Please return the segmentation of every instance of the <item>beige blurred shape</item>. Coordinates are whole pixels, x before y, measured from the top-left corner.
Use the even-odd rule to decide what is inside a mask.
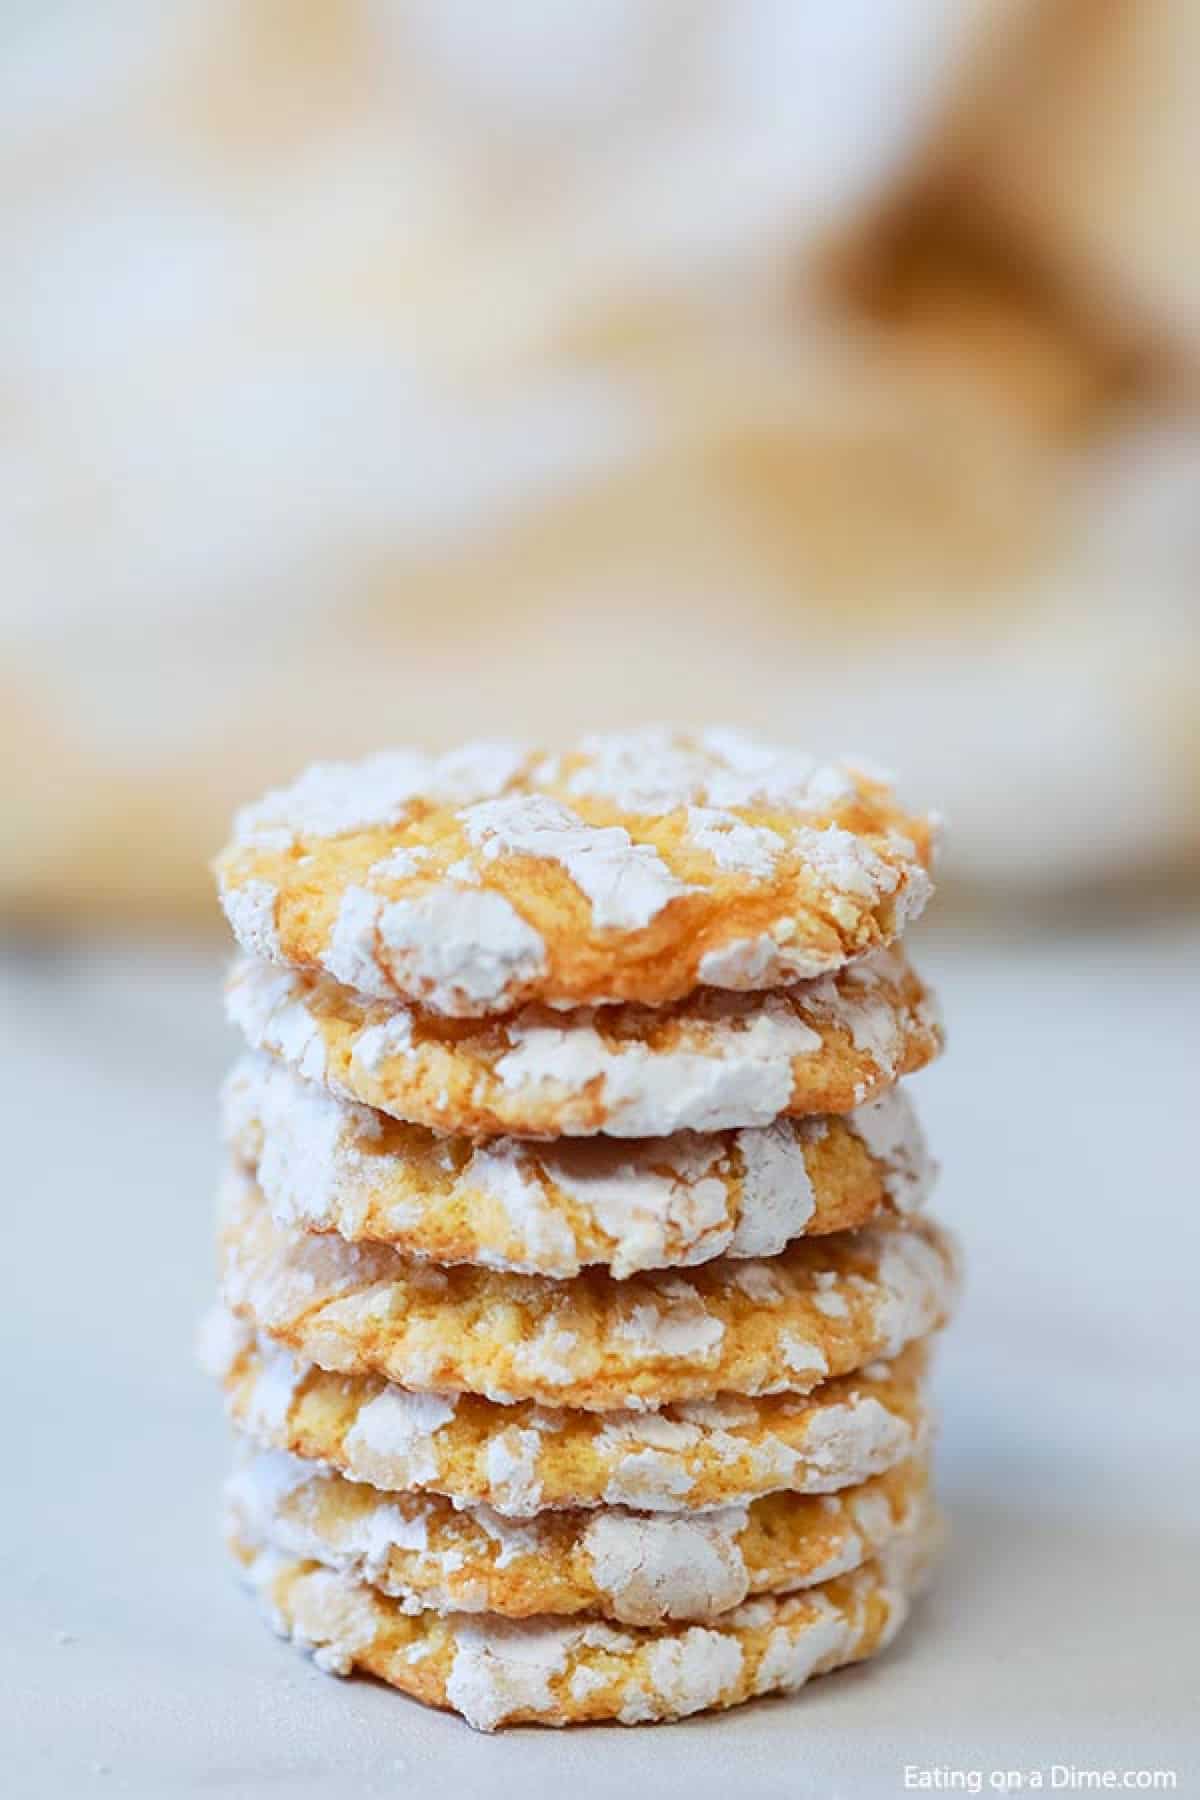
[[[648,719],[737,721],[823,749],[862,748],[902,768],[914,797],[946,803],[955,822],[950,884],[1045,894],[1178,870],[1194,857],[1197,783],[1195,593],[1200,462],[1175,305],[1096,306],[1093,289],[1128,289],[1057,249],[1071,234],[1035,223],[974,174],[1025,128],[1022,106],[982,108],[997,130],[967,144],[957,121],[1001,30],[1006,70],[1062,36],[1013,27],[1005,0],[861,0],[832,11],[771,3],[519,5],[188,3],[26,15],[0,82],[0,201],[10,265],[0,300],[10,558],[4,606],[2,906],[31,925],[212,916],[204,865],[235,802],[316,756],[501,731],[550,738]]]
[[[1195,173],[1200,157],[1200,13],[1193,0],[1042,0],[1038,5],[1017,7],[973,69],[948,120],[943,146],[946,159],[970,182],[978,207],[993,209],[1050,266],[1079,291],[1101,319],[1146,325],[1196,356],[1200,349],[1200,238],[1195,225]]]

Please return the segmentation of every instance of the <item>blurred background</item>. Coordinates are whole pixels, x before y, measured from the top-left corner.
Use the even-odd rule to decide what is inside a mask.
[[[862,1708],[844,1684],[805,1703],[805,1769],[826,1792],[896,1793],[898,1759],[972,1761],[1178,1764],[1198,1747],[1178,1695],[1194,1664],[1196,1439],[1194,1090],[1200,1058],[1200,299],[1200,5],[1194,0],[505,0],[7,0],[0,8],[0,931],[8,1302],[0,1313],[7,1441],[22,1446],[0,1494],[0,1582],[14,1609],[0,1649],[0,1740],[21,1794],[216,1792],[392,1792],[397,1741],[431,1793],[464,1747],[455,1727],[360,1686],[336,1689],[261,1635],[227,1577],[213,1522],[223,1437],[217,1402],[190,1367],[191,1332],[209,1293],[217,1081],[233,1050],[218,1017],[224,936],[206,868],[234,805],[320,756],[497,733],[552,739],[644,721],[737,723],[826,754],[855,749],[900,771],[905,797],[949,813],[947,859],[917,959],[945,994],[951,1051],[917,1087],[944,1176],[938,1207],[967,1238],[968,1299],[943,1358],[944,1482],[955,1531],[934,1629],[915,1632]],[[626,1733],[620,1767],[664,1796],[701,1793],[656,1737]],[[787,1708],[748,1712],[749,1770],[794,1753]],[[615,1767],[574,1742],[553,1752],[579,1794]],[[839,1767],[852,1707],[855,1779],[810,1774]]]
[[[730,719],[827,751],[863,749],[951,814],[950,886],[1005,906],[1184,880],[1197,871],[1200,782],[1200,236],[1195,219],[1200,11],[1190,0],[843,0],[837,7],[724,0],[511,0],[181,0],[86,7],[6,5],[0,124],[4,585],[0,676],[4,843],[0,906],[27,923],[217,925],[205,868],[233,804],[319,755],[498,731],[557,737],[586,726]]]

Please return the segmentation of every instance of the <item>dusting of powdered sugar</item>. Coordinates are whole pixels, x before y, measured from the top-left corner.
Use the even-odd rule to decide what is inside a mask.
[[[222,1381],[229,1377],[238,1361],[255,1343],[254,1329],[238,1318],[224,1304],[217,1302],[208,1308],[201,1320],[196,1339],[196,1355],[199,1366],[210,1377]]]
[[[613,1335],[633,1358],[655,1360],[660,1358],[681,1359],[704,1365],[717,1362],[726,1330],[721,1320],[710,1314],[695,1289],[680,1277],[660,1276],[653,1281],[654,1298],[635,1302],[613,1328]]]
[[[805,1386],[811,1386],[815,1378],[823,1377],[829,1373],[828,1360],[823,1350],[798,1333],[784,1331],[780,1336],[778,1348],[779,1354],[789,1373],[804,1378]],[[791,1383],[780,1381],[777,1387],[786,1387]]]
[[[855,1109],[847,1121],[881,1167],[884,1190],[898,1211],[911,1212],[923,1206],[937,1173],[937,1165],[930,1156],[914,1107],[901,1087],[893,1087],[877,1098]]]
[[[947,1244],[944,1248],[913,1231],[889,1233],[881,1247],[871,1285],[876,1295],[874,1315],[876,1342],[875,1355],[887,1359],[895,1356],[908,1343],[927,1334],[941,1323],[951,1307],[956,1287],[956,1269]]]
[[[525,1522],[517,1521],[498,1512],[487,1504],[457,1508],[460,1516],[479,1529],[496,1547],[492,1565],[499,1571],[524,1558],[545,1555],[549,1549],[548,1534],[545,1528],[545,1515],[536,1516]]]
[[[849,966],[838,982],[829,977],[814,983],[805,993],[806,1005],[817,1017],[846,1032],[856,1049],[869,1057],[885,1080],[895,1076],[903,1034],[895,1005],[888,995],[888,985],[899,986],[904,978],[904,963],[894,951],[878,951]]]
[[[439,883],[413,896],[393,900],[362,886],[350,886],[343,895],[323,964],[342,984],[370,997],[390,997],[399,988],[433,1009],[453,1016],[498,1007],[546,970],[546,949],[541,935],[523,919],[506,897],[490,889]]]
[[[280,1452],[265,1452],[245,1461],[226,1483],[225,1497],[240,1538],[269,1543],[299,1558],[316,1561],[377,1585],[384,1581],[392,1552],[424,1554],[428,1549],[428,1524],[423,1512],[406,1513],[395,1500],[381,1495],[364,1505],[320,1507],[324,1489],[336,1495],[353,1495],[356,1489],[315,1468],[312,1463]],[[393,1594],[395,1587],[389,1579],[383,1590]]]
[[[557,1129],[564,1137],[601,1131],[619,1138],[661,1138],[683,1131],[711,1133],[730,1128],[768,1126],[789,1107],[799,1059],[821,1054],[826,1041],[806,1018],[848,1033],[884,1079],[894,1075],[902,1041],[896,1006],[886,984],[901,980],[905,966],[888,952],[875,952],[834,979],[815,981],[793,995],[703,994],[677,1014],[678,1034],[671,1048],[651,1048],[638,1037],[603,1037],[604,1008],[581,1008],[562,1023],[548,1023],[546,1013],[529,1007],[502,1021],[504,1048],[495,1058],[456,1044],[421,1044],[413,1033],[419,1013],[399,1002],[354,1032],[350,1059],[364,1075],[376,1076],[390,1059],[403,1058],[426,1069],[434,1057],[460,1058],[468,1072],[475,1056],[480,1079],[494,1076],[502,1087],[550,1109],[557,1101],[562,1110]],[[236,969],[228,987],[227,1012],[254,1047],[271,1049],[313,1081],[325,1078],[325,1052],[320,1026],[305,1004],[302,980],[289,970],[246,961]],[[573,1115],[572,1102],[586,1100],[587,1118]]]
[[[878,1549],[894,1531],[892,1510],[884,1493],[872,1493],[848,1497],[847,1506],[857,1528],[873,1551]],[[903,1524],[907,1525],[912,1522],[907,1516]]]
[[[299,1388],[307,1375],[310,1366],[279,1347],[263,1344],[259,1346],[260,1368],[252,1387],[244,1423],[248,1431],[265,1442],[273,1443],[283,1434]]]
[[[382,1019],[359,1032],[353,1044],[352,1062],[366,1074],[375,1075],[389,1060],[399,1057],[415,1057],[417,1053],[413,1040],[413,1013],[409,1008],[398,1005]]]
[[[305,1574],[292,1588],[292,1639],[299,1645],[312,1651],[314,1664],[328,1674],[345,1675],[351,1672],[358,1656],[376,1638],[380,1623],[371,1590],[331,1570],[317,1569]]]
[[[564,1216],[548,1199],[544,1189],[532,1174],[528,1151],[514,1140],[500,1140],[476,1147],[460,1178],[458,1188],[465,1195],[480,1191],[499,1204],[521,1246],[521,1259],[535,1268],[568,1275],[578,1272],[579,1262],[574,1234]]]
[[[782,1120],[761,1130],[740,1130],[735,1141],[741,1164],[741,1201],[737,1224],[728,1250],[735,1258],[777,1255],[791,1239],[801,1234],[816,1208],[815,1196],[805,1159],[804,1145],[808,1133],[803,1126]]]
[[[294,973],[286,968],[276,969],[265,963],[239,964],[226,988],[226,1015],[254,1048],[272,1051],[310,1080],[321,1082],[326,1071],[326,1053],[319,1027],[300,997]]]
[[[242,1057],[223,1088],[226,1140],[236,1143],[253,1123],[262,1132],[255,1177],[278,1223],[327,1226],[339,1217],[346,1224],[361,1213],[352,1203],[363,1159],[354,1146],[379,1135],[379,1118],[368,1108],[338,1100],[318,1085],[299,1079],[288,1067],[261,1054]]]
[[[666,1266],[691,1266],[723,1254],[735,1259],[775,1255],[804,1230],[816,1207],[804,1147],[826,1128],[821,1120],[781,1120],[769,1127],[738,1132],[733,1140],[685,1132],[659,1139],[614,1141],[598,1136],[542,1145],[505,1137],[475,1147],[449,1192],[470,1216],[480,1193],[499,1205],[513,1243],[506,1256],[480,1247],[476,1259],[489,1266],[567,1279],[579,1273],[583,1261],[567,1202],[610,1241],[605,1258],[617,1278]],[[372,1209],[394,1232],[407,1232],[420,1223],[424,1196],[411,1190],[413,1166],[404,1152],[378,1149],[383,1123],[379,1113],[298,1078],[289,1067],[260,1052],[242,1056],[223,1087],[225,1137],[256,1167],[256,1178],[277,1222],[358,1234]]]
[[[932,897],[934,890],[932,878],[921,864],[914,859],[907,863],[907,873],[904,885],[896,895],[893,911],[892,932],[896,938],[900,937],[912,921],[919,917]]]
[[[752,938],[737,939],[704,953],[700,961],[698,972],[702,984],[738,992],[754,991],[818,977],[842,965],[846,959],[840,946],[825,954],[780,942],[774,931],[766,931]]]
[[[589,1380],[597,1371],[601,1362],[600,1348],[595,1342],[581,1343],[578,1332],[565,1328],[552,1313],[512,1349],[512,1367],[521,1380],[543,1387],[566,1387]],[[506,1397],[491,1389],[498,1399]]]
[[[811,1491],[834,1491],[892,1467],[908,1453],[913,1443],[913,1431],[905,1419],[889,1410],[874,1396],[860,1394],[850,1401],[815,1407],[807,1424],[803,1446],[804,1459],[813,1474]]]
[[[850,770],[818,764],[812,756],[762,743],[735,731],[710,730],[691,745],[666,729],[654,727],[638,731],[585,737],[580,747],[587,760],[570,775],[567,786],[575,794],[600,796],[631,812],[645,814],[669,812],[697,804],[719,809],[762,807],[813,814],[854,796],[856,789]]]
[[[652,1625],[664,1620],[702,1617],[721,1612],[741,1602],[748,1590],[749,1576],[737,1539],[747,1523],[747,1508],[740,1505],[693,1515],[646,1517],[619,1508],[599,1512],[587,1523],[582,1542],[596,1586],[605,1596],[615,1617],[629,1624]]]
[[[238,811],[234,824],[235,843],[277,848],[296,840],[329,837],[399,823],[415,801],[456,807],[500,794],[519,773],[529,754],[527,747],[505,742],[474,742],[439,757],[404,749],[379,752],[357,762],[319,763],[306,770],[291,786],[271,791],[259,801]]]
[[[769,827],[751,825],[734,814],[717,808],[692,806],[687,811],[687,845],[708,854],[723,872],[748,875],[760,879],[768,879],[772,874],[780,855],[786,847],[785,838]]]
[[[398,847],[367,870],[367,880],[373,882],[377,880],[400,881],[406,880],[419,872],[423,863],[427,862],[431,853],[427,846]]]
[[[236,886],[221,881],[220,893],[223,910],[238,942],[250,954],[264,961],[279,960],[282,954],[276,921],[277,889],[273,883],[260,879],[250,879]]]
[[[732,728],[716,727],[704,731],[699,738],[706,752],[724,765],[708,786],[710,803],[727,806],[760,805],[783,810],[813,811],[826,809],[854,797],[858,789],[850,769],[844,764],[820,764],[810,754],[773,745]]]
[[[607,1115],[604,1128],[610,1135],[631,1137],[666,1136],[683,1129],[709,1132],[732,1126],[768,1125],[789,1105],[793,1084],[793,1059],[819,1053],[823,1040],[779,996],[771,996],[705,1024],[706,1048],[655,1052],[635,1040],[608,1045],[589,1021],[558,1027],[518,1015],[507,1030],[511,1048],[496,1062],[495,1073],[506,1088],[545,1087],[571,1096],[600,1081]]]
[[[687,1460],[703,1442],[704,1431],[696,1424],[653,1413],[612,1413],[601,1415],[601,1429],[594,1443],[598,1454],[611,1468],[604,1495],[607,1504],[623,1504],[640,1509],[675,1511],[695,1483]]]
[[[499,1513],[518,1518],[530,1517],[538,1511],[542,1503],[543,1491],[539,1473],[541,1438],[537,1431],[511,1425],[491,1439],[486,1451],[486,1470],[489,1489],[489,1503]]]
[[[812,1597],[815,1616],[801,1628],[778,1626],[772,1632],[755,1674],[755,1691],[759,1694],[794,1691],[805,1683],[820,1668],[845,1657],[851,1650],[856,1634],[846,1617],[822,1598]]]
[[[523,1621],[491,1618],[484,1624],[456,1622],[456,1651],[446,1686],[446,1697],[473,1727],[490,1732],[516,1712],[548,1713],[556,1704],[549,1683],[567,1670],[568,1652],[580,1642],[580,1627],[539,1620]]]
[[[729,1242],[727,1182],[718,1173],[725,1151],[720,1140],[684,1135],[618,1146],[592,1138],[545,1148],[539,1157],[549,1179],[613,1241],[611,1268],[618,1278],[670,1261],[691,1262],[718,1254]]]
[[[235,1501],[243,1513],[243,1525],[261,1540],[269,1530],[283,1502],[306,1484],[322,1479],[317,1466],[285,1451],[268,1449],[243,1457],[225,1483],[225,1499]],[[305,1555],[311,1553],[306,1549],[298,1552]],[[293,1545],[287,1544],[281,1547],[292,1549]]]
[[[737,1482],[737,1491],[718,1504],[784,1488],[798,1492],[823,1493],[844,1488],[890,1468],[917,1447],[917,1434],[902,1416],[889,1411],[874,1395],[856,1394],[844,1401],[812,1402],[806,1407],[795,1442],[769,1429],[738,1435],[763,1417],[759,1407],[745,1398],[730,1395],[684,1403],[672,1409],[673,1417],[660,1413],[610,1413],[602,1416],[602,1429],[594,1441],[597,1453],[609,1468],[604,1503],[655,1512],[677,1513],[695,1486],[694,1468],[707,1467]]]
[[[672,1716],[683,1717],[712,1706],[724,1692],[739,1680],[745,1656],[740,1642],[730,1633],[694,1626],[688,1630],[653,1640],[646,1650],[649,1679],[656,1698],[664,1702]]]
[[[652,845],[636,844],[622,827],[592,827],[568,808],[545,796],[512,794],[465,809],[460,820],[470,842],[476,846],[485,862],[509,854],[558,862],[589,900],[595,928],[644,929],[671,900],[688,891],[673,874]]]
[[[840,893],[850,895],[872,904],[894,891],[900,880],[899,872],[860,838],[840,827],[831,825],[820,828],[798,827],[792,835],[791,848],[819,880]]]
[[[390,1385],[361,1408],[345,1440],[345,1449],[352,1472],[362,1472],[363,1477],[378,1486],[396,1489],[433,1483],[438,1479],[439,1461],[433,1439],[440,1428],[455,1418],[454,1403],[434,1394],[416,1393]]]

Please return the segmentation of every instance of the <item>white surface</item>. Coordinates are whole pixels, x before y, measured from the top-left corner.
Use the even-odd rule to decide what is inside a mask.
[[[67,958],[10,955],[2,971],[8,1193],[3,1321],[7,1401],[1,1540],[5,1621],[0,1686],[4,1793],[15,1795],[443,1795],[457,1791],[592,1795],[884,1796],[903,1793],[905,1764],[991,1771],[1095,1767],[1176,1769],[1180,1794],[1200,1792],[1197,1728],[1197,1165],[1195,1135],[1200,936],[1170,927],[991,946],[931,938],[922,960],[945,989],[952,1053],[915,1088],[945,1167],[938,1208],[961,1227],[970,1260],[969,1296],[939,1363],[945,1418],[940,1470],[955,1536],[938,1584],[899,1646],[876,1666],[822,1680],[797,1698],[669,1728],[518,1731],[487,1739],[367,1682],[334,1682],[269,1634],[227,1572],[215,1531],[215,1495],[226,1453],[217,1401],[190,1364],[194,1323],[212,1287],[208,1190],[216,1161],[214,1085],[233,1048],[218,1020],[218,960],[134,952]]]

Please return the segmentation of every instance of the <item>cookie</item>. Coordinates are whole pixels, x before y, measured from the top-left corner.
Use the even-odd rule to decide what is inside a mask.
[[[603,1719],[632,1724],[727,1708],[756,1696],[794,1691],[812,1676],[875,1654],[887,1646],[903,1623],[934,1546],[936,1528],[928,1515],[922,1527],[852,1573],[786,1596],[762,1596],[735,1608],[710,1625],[614,1626],[600,1620],[512,1620],[458,1613],[406,1612],[401,1604],[350,1576],[271,1547],[257,1549],[231,1536],[230,1548],[275,1630],[311,1652],[327,1673],[366,1672],[428,1704],[457,1712],[479,1730],[523,1722],[556,1726]]]
[[[253,956],[324,974],[368,997],[408,1000],[449,1017],[483,1017],[532,1001],[565,1008],[632,1000],[653,1006],[675,1002],[699,987],[763,989],[821,975],[897,937],[930,896],[934,823],[899,809],[884,779],[719,730],[690,738],[656,730],[588,739],[561,756],[514,744],[473,743],[439,758],[401,749],[351,763],[318,765],[237,815],[233,841],[216,862],[222,904],[239,943]]]
[[[470,1135],[653,1137],[770,1125],[781,1114],[845,1113],[861,1105],[936,1056],[943,1039],[936,1004],[899,951],[884,951],[865,958],[833,976],[765,996],[701,993],[666,1011],[628,1004],[561,1015],[538,1007],[484,1023],[454,1022],[402,1005],[368,1001],[335,983],[262,962],[238,964],[227,987],[227,1014],[250,1043],[338,1095],[442,1132]]]
[[[445,1264],[467,1262],[566,1279],[589,1265],[605,1265],[621,1279],[643,1269],[775,1254],[800,1235],[817,1236],[858,1226],[882,1212],[912,1212],[923,1203],[934,1173],[913,1109],[902,1089],[894,1088],[849,1115],[778,1121],[773,1126],[706,1136],[693,1134],[621,1143],[600,1137],[544,1144],[506,1138],[484,1144],[443,1136],[335,1097],[267,1056],[243,1056],[228,1079],[223,1093],[226,1141],[256,1179],[278,1224],[391,1244],[409,1255]]]
[[[472,1395],[447,1396],[410,1392],[373,1376],[328,1373],[263,1339],[220,1307],[210,1314],[203,1336],[202,1361],[224,1389],[227,1411],[236,1429],[263,1446],[291,1452],[383,1490],[440,1493],[462,1504],[481,1505],[510,1518],[527,1518],[544,1509],[623,1505],[643,1511],[701,1510],[741,1503],[775,1491],[826,1493],[863,1481],[925,1451],[933,1426],[923,1387],[929,1344],[917,1342],[893,1360],[824,1384],[809,1397],[789,1393],[753,1399],[727,1395],[646,1412],[593,1413],[521,1403],[506,1407]]]
[[[361,1245],[284,1230],[273,1221],[252,1178],[231,1170],[222,1197],[223,1298],[230,1309],[260,1332],[329,1370],[374,1374],[419,1391],[476,1393],[502,1404],[525,1400],[597,1411],[649,1408],[724,1393],[808,1392],[822,1381],[889,1357],[946,1322],[958,1275],[951,1239],[931,1221],[882,1222],[824,1239],[800,1239],[775,1259],[719,1260],[684,1272],[640,1273],[623,1282],[590,1270],[565,1283],[462,1264],[443,1268],[404,1257],[387,1246]]]
[[[439,1496],[382,1493],[281,1452],[259,1452],[244,1456],[225,1487],[227,1522],[238,1540],[334,1568],[399,1601],[404,1611],[485,1612],[511,1617],[590,1614],[637,1625],[712,1618],[757,1594],[794,1591],[851,1571],[914,1528],[926,1504],[928,1473],[920,1462],[909,1462],[857,1486],[824,1496],[780,1493],[709,1513],[645,1514],[622,1508],[546,1512],[519,1524],[485,1508],[465,1508]]]

